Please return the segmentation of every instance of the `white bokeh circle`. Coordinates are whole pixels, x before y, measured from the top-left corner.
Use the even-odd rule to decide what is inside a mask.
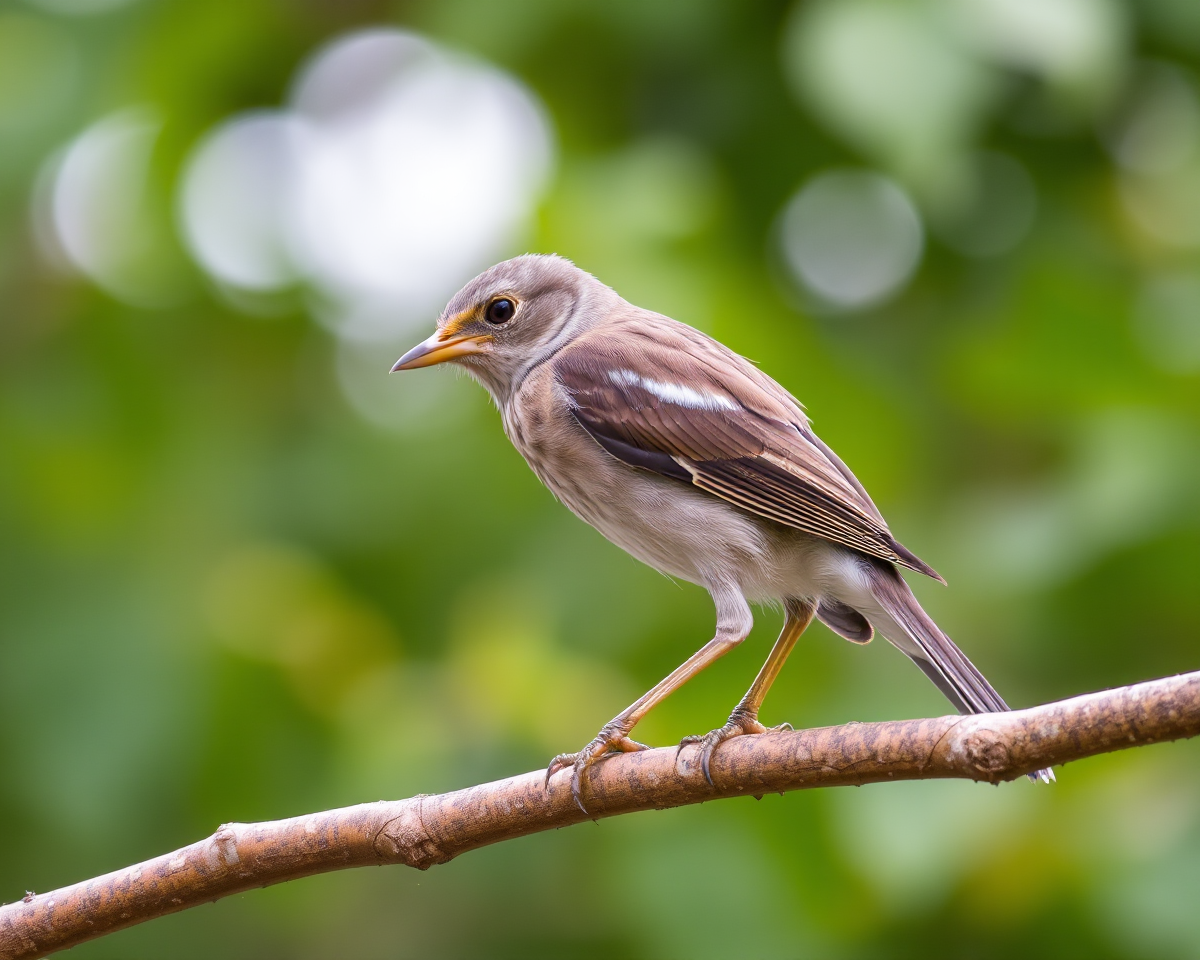
[[[906,193],[893,180],[866,170],[833,170],[815,176],[794,195],[782,212],[780,235],[784,259],[795,279],[825,304],[850,311],[878,304],[905,286],[922,258],[924,234],[919,214]]]
[[[39,236],[54,247],[51,259],[60,259],[114,296],[131,303],[144,304],[153,300],[144,282],[145,264],[155,235],[148,221],[146,194],[149,167],[162,122],[154,112],[143,108],[132,108],[106,116],[85,129],[52,160],[43,174],[47,186],[38,200],[44,207],[35,210]]]
[[[536,98],[515,79],[493,67],[447,52],[412,32],[373,29],[334,41],[300,72],[288,111],[237,116],[226,122],[198,145],[186,169],[180,200],[182,232],[196,259],[219,283],[240,289],[269,290],[301,281],[313,291],[317,317],[352,339],[387,340],[416,323],[428,322],[460,284],[509,250],[530,218],[549,173],[553,151],[549,125]]]
[[[264,112],[242,115],[211,132],[194,150],[184,174],[180,195],[182,229],[188,247],[207,270],[225,283],[247,290],[268,290],[284,286],[299,278],[280,227],[285,220],[295,187],[295,162],[303,149],[300,143],[306,132],[301,121],[287,113]]]

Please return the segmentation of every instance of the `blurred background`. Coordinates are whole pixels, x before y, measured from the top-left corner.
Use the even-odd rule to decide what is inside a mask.
[[[447,297],[489,263],[528,250],[563,253],[637,303],[698,326],[751,357],[806,402],[818,431],[858,473],[903,541],[950,581],[913,583],[929,609],[1016,707],[1200,667],[1200,5],[1193,0],[828,0],[802,3],[295,0],[0,0],[0,900],[69,883],[190,843],[219,825],[464,786],[532,769],[573,748],[712,635],[707,594],[642,567],[556,504],[509,445],[484,391],[445,368],[388,377],[398,354],[427,334]],[[634,816],[511,842],[422,874],[397,868],[325,876],[226,900],[76,949],[78,957],[614,957],[1200,956],[1200,743],[1118,753],[1067,767],[1054,787],[931,782],[802,793]],[[814,626],[768,698],[763,720],[800,726],[943,714],[948,706],[919,672],[883,642],[859,649]],[[765,610],[751,639],[652,714],[637,735],[660,746],[721,724],[763,660],[781,617]]]

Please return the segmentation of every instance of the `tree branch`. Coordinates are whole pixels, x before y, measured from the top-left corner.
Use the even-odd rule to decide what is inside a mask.
[[[722,798],[823,786],[858,785],[889,780],[962,778],[996,783],[1037,769],[1121,749],[1200,734],[1200,671],[1008,713],[848,725],[737,738],[720,746],[711,763],[715,788],[706,784],[695,763],[696,748],[666,748],[613,756],[592,769],[585,790],[586,817],[571,799],[568,770],[554,777],[546,790],[543,773],[535,772],[446,794],[366,804],[272,822],[222,825],[211,837],[181,849],[110,874],[0,907],[0,958],[35,958],[147,920],[257,887],[350,867],[395,863],[425,869],[482,846],[583,821]]]

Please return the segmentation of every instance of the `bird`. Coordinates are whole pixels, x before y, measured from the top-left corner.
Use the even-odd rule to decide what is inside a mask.
[[[554,774],[569,768],[572,795],[583,812],[587,770],[610,754],[648,749],[629,735],[650,709],[744,640],[754,625],[750,602],[783,605],[784,626],[759,673],[724,725],[680,743],[699,747],[702,774],[712,784],[711,759],[718,746],[734,737],[768,732],[758,717],[764,698],[801,635],[815,617],[846,640],[865,645],[877,631],[917,665],[961,714],[1008,711],[1005,701],[920,605],[899,571],[901,567],[946,583],[938,573],[896,539],[866,490],[842,460],[815,434],[801,402],[753,363],[696,328],[630,303],[570,260],[551,254],[526,254],[494,265],[466,284],[439,315],[435,333],[399,358],[392,372],[451,362],[484,386],[498,408],[507,436],[545,486],[570,510],[632,556],[667,575],[700,585],[710,593],[716,612],[715,635],[670,674],[607,723],[581,751],[556,755],[546,770],[547,789]],[[1052,781],[1051,769],[1030,772],[1030,780]]]

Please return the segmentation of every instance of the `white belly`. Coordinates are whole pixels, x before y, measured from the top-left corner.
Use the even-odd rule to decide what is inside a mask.
[[[717,583],[733,583],[750,600],[778,600],[789,597],[819,597],[836,567],[842,549],[802,533],[769,523],[684,483],[629,466],[612,457],[574,424],[569,424],[580,432],[575,437],[533,438],[510,429],[509,435],[544,484],[574,513],[628,553],[663,573],[711,588]]]

